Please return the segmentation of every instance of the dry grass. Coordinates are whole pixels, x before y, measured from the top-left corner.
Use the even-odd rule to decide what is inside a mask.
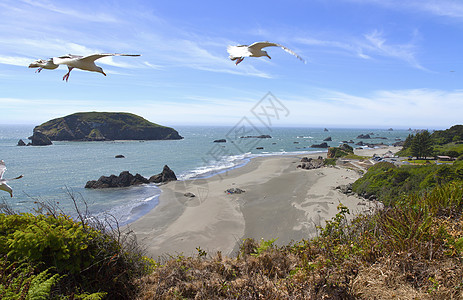
[[[463,185],[459,183],[438,188],[422,197],[410,196],[395,206],[379,212],[372,216],[358,216],[349,225],[346,221],[347,207],[340,206],[340,212],[320,230],[319,237],[313,240],[303,240],[297,243],[281,247],[274,246],[272,241],[257,242],[250,239],[244,241],[236,258],[223,257],[220,253],[210,257],[198,250],[198,257],[170,257],[157,267],[153,273],[137,281],[143,290],[138,299],[463,299],[463,230],[462,203]]]

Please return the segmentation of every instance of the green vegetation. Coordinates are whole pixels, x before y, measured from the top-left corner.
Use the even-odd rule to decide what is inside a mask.
[[[424,131],[416,134],[412,140],[410,145],[411,151],[412,156],[419,158],[418,159],[427,157],[432,156],[433,152],[432,142],[430,133],[426,130]]]
[[[39,211],[45,213],[29,214],[18,214],[4,208],[0,216],[0,299],[103,299],[105,295],[110,299],[132,299],[136,294],[138,288],[135,284],[134,280],[152,270],[153,262],[144,257],[133,236],[122,235],[116,226],[89,218],[79,213],[80,221],[76,221],[61,213],[51,206],[42,203]],[[109,229],[112,225],[114,230]]]
[[[331,147],[328,149],[327,158],[337,158],[344,157],[348,155],[354,155],[353,148],[347,144],[344,144],[338,147]]]
[[[399,168],[391,163],[385,162],[380,162],[369,168],[367,173],[361,178],[356,181],[352,186],[353,191],[367,198],[373,195],[379,200],[388,205],[403,195],[415,192],[428,190],[439,184],[443,184],[457,180],[463,180],[463,162],[456,162],[450,165],[437,165],[433,164],[417,166],[404,165]]]
[[[319,236],[312,240],[303,240],[287,246],[275,246],[274,240],[257,242],[251,239],[243,240],[237,258],[223,258],[220,252],[210,258],[176,256],[168,259],[140,281],[144,288],[139,299],[398,299],[455,299],[463,297],[462,284],[463,270],[460,266],[463,252],[463,229],[461,222],[463,207],[463,183],[459,181],[438,186],[424,193],[414,193],[400,198],[387,209],[378,210],[372,215],[361,215],[348,222],[346,218],[350,211],[341,204],[337,215],[326,223],[325,228],[319,228]]]
[[[415,135],[409,135],[404,143],[403,149],[396,154],[400,156],[413,156],[418,158],[431,157],[442,155],[453,157],[457,157],[463,155],[463,125],[455,125],[449,129],[440,131],[436,131],[430,134],[426,130]]]

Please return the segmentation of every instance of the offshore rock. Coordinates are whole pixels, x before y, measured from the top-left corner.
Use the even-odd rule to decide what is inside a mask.
[[[149,183],[148,179],[137,173],[134,177],[131,173],[127,171],[123,171],[118,176],[114,175],[106,176],[102,176],[97,180],[88,181],[85,186],[85,188],[90,188],[97,189],[104,188],[125,187],[147,183]]]
[[[158,183],[162,183],[171,181],[175,181],[178,179],[177,178],[174,172],[166,165],[165,165],[162,172],[160,174],[154,175],[149,178],[149,182]]]
[[[28,138],[29,139],[32,141],[27,145],[38,146],[43,146],[52,145],[52,143],[50,139],[44,134],[40,131],[36,130],[35,129],[33,135]]]
[[[159,125],[151,122],[139,116],[128,113],[96,112],[83,112],[81,113],[76,113],[63,117],[48,121],[34,128],[34,135],[38,130],[53,141],[94,141],[117,140],[171,140],[182,139],[178,132],[172,128]]]

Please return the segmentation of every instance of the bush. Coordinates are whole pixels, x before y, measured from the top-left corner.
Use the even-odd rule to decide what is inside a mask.
[[[143,252],[137,244],[134,235],[122,235],[116,223],[114,230],[107,224],[79,214],[81,221],[75,221],[68,216],[61,213],[56,213],[55,209],[42,203],[42,208],[46,208],[48,214],[16,214],[12,212],[0,214],[0,256],[4,257],[8,263],[14,265],[20,262],[27,265],[26,271],[20,273],[31,274],[36,277],[42,274],[42,279],[46,280],[50,279],[56,287],[52,292],[55,296],[63,297],[80,294],[95,299],[106,293],[109,299],[133,299],[137,292],[137,287],[134,280],[152,270],[153,261],[143,256]],[[92,223],[82,220],[93,220]],[[15,276],[10,273],[5,276]]]

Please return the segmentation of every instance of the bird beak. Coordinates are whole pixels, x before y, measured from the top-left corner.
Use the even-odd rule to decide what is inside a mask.
[[[266,56],[270,59],[272,58],[267,54]]]
[[[105,76],[107,75],[103,72],[101,73]]]

